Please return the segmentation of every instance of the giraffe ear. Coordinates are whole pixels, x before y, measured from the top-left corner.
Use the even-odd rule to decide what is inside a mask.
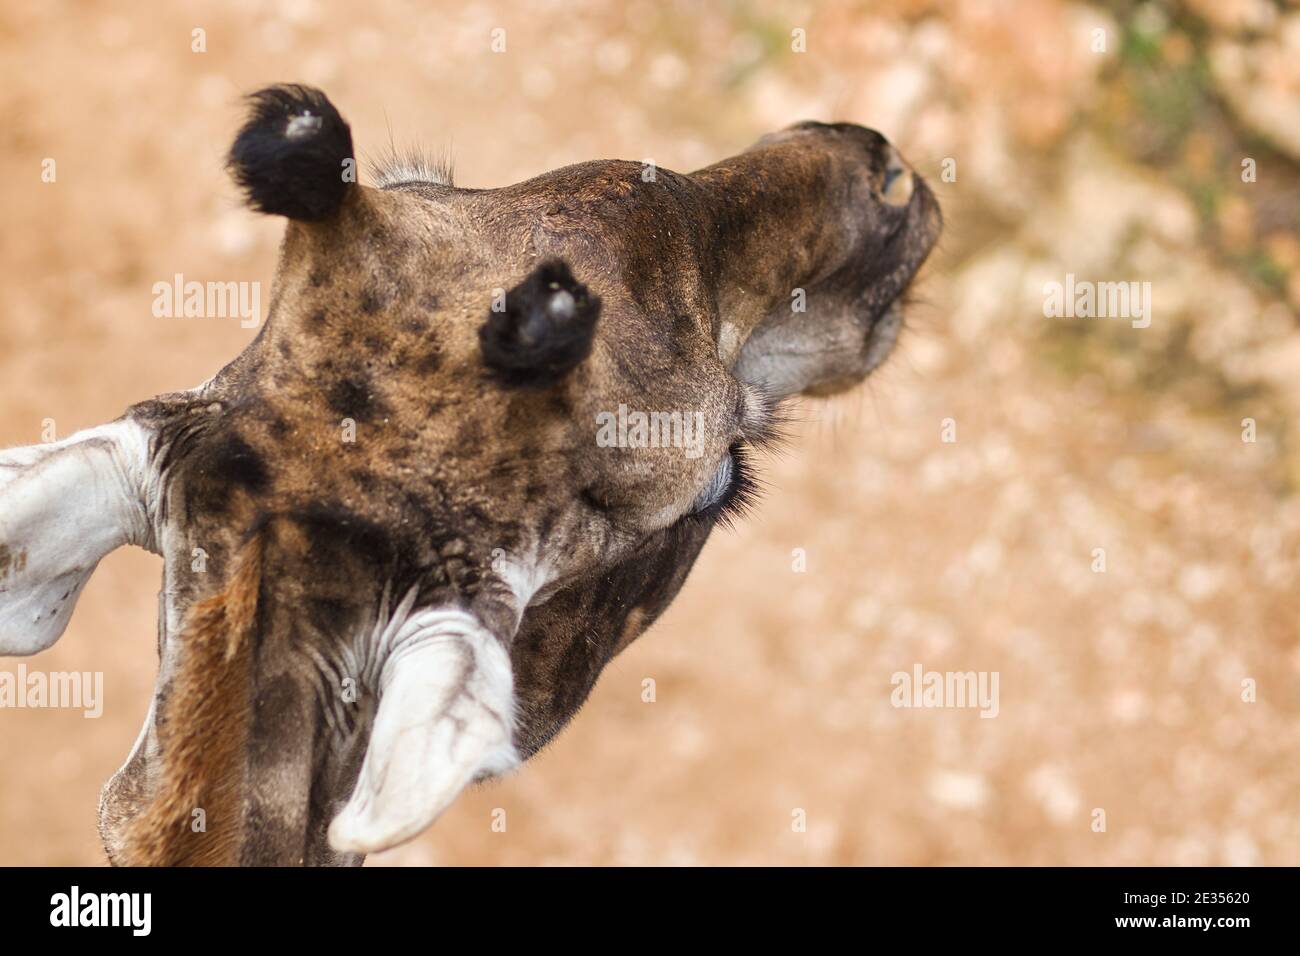
[[[519,763],[512,741],[514,702],[510,658],[502,642],[470,615],[458,609],[434,608],[416,612],[401,626],[383,670],[378,707],[367,751],[351,798],[329,827],[329,843],[340,852],[371,853],[395,846],[420,834],[472,781],[506,771]]]
[[[52,645],[64,632],[78,598],[100,559],[127,542],[149,547],[152,540],[147,503],[153,495],[149,456],[150,433],[132,419],[127,418],[48,444],[0,450],[0,655],[34,654]]]
[[[228,167],[237,184],[244,190],[250,207],[258,211],[304,221],[320,221],[335,215],[356,179],[350,128],[322,91],[301,85],[280,85],[261,90],[249,96],[250,116],[239,132],[229,154]]]
[[[496,303],[479,332],[483,358],[490,371],[505,385],[529,388],[546,388],[556,383],[590,354],[596,321],[600,313],[600,299],[575,279],[565,261],[554,259],[541,264],[520,283],[507,292],[499,310]]]

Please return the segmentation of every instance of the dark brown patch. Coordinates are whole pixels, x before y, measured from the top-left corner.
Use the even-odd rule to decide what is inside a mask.
[[[362,291],[359,304],[362,312],[368,315],[372,315],[382,310],[388,302],[388,296],[380,290],[372,286],[368,286]]]
[[[269,484],[269,472],[263,456],[238,434],[233,432],[226,432],[209,451],[207,476],[234,488],[240,488],[255,494],[263,492]]]
[[[414,369],[419,375],[431,376],[439,370],[444,362],[440,349],[434,343],[413,364]]]
[[[341,416],[359,422],[372,420],[381,413],[381,404],[375,397],[371,380],[365,374],[354,374],[339,379],[332,383],[326,391],[326,399],[331,409]]]

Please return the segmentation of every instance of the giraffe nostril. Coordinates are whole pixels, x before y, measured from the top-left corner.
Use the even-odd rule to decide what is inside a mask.
[[[891,147],[885,167],[881,187],[881,197],[885,202],[895,206],[906,205],[911,199],[914,189],[913,173],[895,149]]]

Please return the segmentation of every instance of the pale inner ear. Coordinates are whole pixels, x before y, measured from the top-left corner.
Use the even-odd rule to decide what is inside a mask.
[[[519,762],[512,740],[514,718],[513,681],[509,656],[501,642],[472,616],[457,609],[433,608],[417,611],[404,621],[401,608],[389,628],[396,632],[384,666],[377,714],[359,777],[348,803],[329,826],[330,844],[340,852],[372,853],[398,845],[420,834],[473,780],[507,771]]]
[[[131,418],[83,431],[61,441],[0,451],[0,655],[31,655],[52,645],[65,629],[77,599],[98,562],[113,549],[130,542],[154,550],[147,501],[152,499],[152,484],[148,477],[149,432]]]

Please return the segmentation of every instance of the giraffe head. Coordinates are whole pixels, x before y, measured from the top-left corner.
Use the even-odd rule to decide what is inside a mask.
[[[830,394],[856,385],[889,355],[903,321],[900,299],[940,233],[934,195],[881,135],[856,125],[803,123],[762,139],[746,152],[689,175],[618,160],[580,163],[504,189],[462,189],[420,165],[390,164],[370,187],[356,182],[350,129],[321,92],[280,86],[255,94],[229,163],[252,208],[288,219],[268,315],[254,342],[202,387],[141,402],[115,422],[56,443],[0,452],[0,653],[35,653],[57,640],[95,563],[112,548],[130,542],[163,555],[157,696],[134,752],[103,792],[100,831],[117,862],[347,863],[415,836],[472,780],[502,772],[541,747],[581,705],[605,663],[644,630],[675,596],[711,529],[739,512],[752,495],[752,449],[771,441],[784,397]]]

